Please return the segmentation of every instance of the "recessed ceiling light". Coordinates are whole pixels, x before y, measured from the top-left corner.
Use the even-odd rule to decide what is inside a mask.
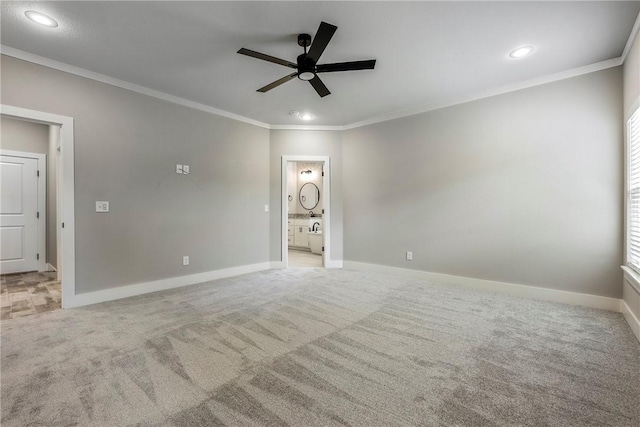
[[[41,25],[53,28],[57,27],[58,23],[52,18],[37,11],[30,10],[25,12],[26,17],[32,21]]]
[[[509,56],[513,58],[521,58],[526,56],[532,53],[534,49],[533,46],[525,46],[518,48],[510,52]]]
[[[289,116],[290,115],[294,116],[302,120],[307,121],[311,120],[315,117],[314,116],[308,113],[302,113],[296,110],[293,110],[289,112]]]

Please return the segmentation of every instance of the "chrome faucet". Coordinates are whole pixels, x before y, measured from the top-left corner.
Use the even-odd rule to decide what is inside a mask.
[[[319,231],[319,229],[320,223],[318,222],[314,222],[314,224],[312,226],[312,231]]]

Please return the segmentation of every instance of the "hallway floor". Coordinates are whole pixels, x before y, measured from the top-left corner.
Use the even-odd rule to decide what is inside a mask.
[[[288,267],[323,267],[323,260],[321,255],[314,254],[308,251],[289,249],[288,252]]]
[[[0,303],[1,311],[0,320],[5,320],[28,315],[56,310],[61,308],[61,283],[56,280],[57,272],[30,272],[2,275],[0,277]]]

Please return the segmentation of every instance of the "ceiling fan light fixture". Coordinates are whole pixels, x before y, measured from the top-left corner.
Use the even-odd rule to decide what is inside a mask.
[[[353,61],[337,63],[323,64],[317,63],[338,27],[321,21],[312,43],[310,34],[298,34],[298,44],[304,48],[304,53],[297,56],[296,63],[244,48],[239,49],[237,53],[276,64],[295,69],[294,72],[283,77],[258,89],[257,92],[265,93],[297,77],[300,81],[308,81],[315,91],[321,98],[331,94],[329,90],[318,75],[320,73],[346,71],[369,70],[374,69],[376,60]],[[311,116],[305,120],[311,120]]]
[[[533,52],[535,47],[531,46],[522,46],[510,52],[509,56],[516,59],[521,58],[527,56]]]
[[[25,12],[26,17],[33,22],[51,28],[59,27],[57,21],[50,17],[37,11],[30,10]]]
[[[298,76],[299,79],[304,81],[308,81],[312,80],[315,76],[315,75],[313,72],[309,71],[303,71],[299,73]]]

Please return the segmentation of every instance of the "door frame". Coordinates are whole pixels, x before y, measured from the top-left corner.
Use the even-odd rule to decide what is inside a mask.
[[[314,162],[323,163],[323,168],[324,176],[322,181],[323,189],[323,205],[324,213],[322,214],[323,232],[323,244],[324,248],[323,257],[323,266],[330,269],[332,266],[330,254],[331,252],[330,237],[331,219],[331,193],[330,182],[331,169],[330,156],[286,155],[281,158],[281,228],[281,259],[284,267],[288,268],[288,214],[287,210],[288,202],[287,196],[288,188],[288,183],[287,162]]]
[[[61,190],[56,194],[60,215],[57,225],[57,235],[61,237],[62,252],[61,303],[63,309],[75,306],[75,252],[75,232],[74,175],[74,119],[70,117],[2,104],[0,108],[0,115],[4,117],[51,125],[60,126],[60,152],[57,173],[57,184]]]
[[[47,191],[46,186],[47,176],[47,154],[8,150],[0,149],[0,155],[5,156],[32,159],[37,160],[37,168],[38,172],[37,181],[37,210],[38,214],[37,231],[37,239],[36,250],[39,255],[37,266],[37,270],[41,272],[46,270],[46,226],[47,222],[46,207],[46,200]]]

